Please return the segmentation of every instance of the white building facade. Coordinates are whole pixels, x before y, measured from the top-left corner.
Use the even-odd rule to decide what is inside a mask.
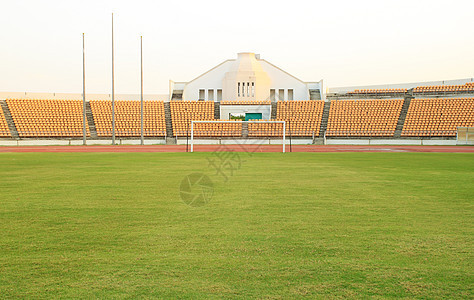
[[[231,101],[261,101],[268,100],[275,101],[282,100],[286,101],[290,100],[318,100],[323,99],[323,81],[315,82],[304,82],[263,59],[253,53],[239,53],[237,59],[227,60],[189,82],[178,82],[170,81],[170,100],[182,100]]]

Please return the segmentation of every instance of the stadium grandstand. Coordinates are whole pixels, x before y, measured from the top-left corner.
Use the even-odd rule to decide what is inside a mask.
[[[214,115],[214,102],[208,101],[171,101],[170,104],[171,110],[171,114],[173,129],[174,136],[180,137],[183,136],[189,136],[191,128],[191,121],[196,121],[215,120]],[[204,124],[199,130],[200,134],[204,134],[210,131],[211,128],[207,128]]]
[[[279,101],[277,104],[277,120],[286,121],[287,125],[288,134],[296,137],[299,136],[310,136],[319,135],[324,106],[324,101],[312,100],[306,101],[295,101],[291,102],[287,101]]]
[[[411,101],[403,129],[402,136],[433,136],[456,137],[456,132],[458,127],[474,127],[474,98],[437,98],[435,99],[414,99]]]
[[[83,113],[82,101],[78,100],[70,100],[66,101],[56,100],[24,99],[8,99],[6,102],[11,115],[19,137],[82,137],[83,133],[83,126],[82,111]],[[87,136],[90,136],[90,129],[86,127]]]
[[[289,101],[278,101],[274,103],[277,108],[272,108],[271,102],[261,101],[260,105],[269,106],[274,118],[247,119],[252,121],[265,120],[286,121],[286,134],[295,137],[319,137],[322,125],[327,122],[326,137],[394,137],[401,118],[405,118],[400,137],[455,137],[457,127],[474,127],[474,97],[465,98],[413,98],[408,101],[401,99],[359,99],[323,101],[319,100]],[[10,125],[3,108],[0,117],[0,133],[2,138],[13,138],[9,128],[16,128],[19,138],[82,138],[82,104],[80,100],[48,100],[6,99],[7,110],[11,115]],[[208,121],[229,120],[215,117],[219,103],[211,101],[170,101],[170,120],[166,120],[164,101],[144,101],[144,137],[167,137],[166,121],[172,124],[172,137],[179,138],[189,136],[191,129],[191,121]],[[194,124],[195,137],[273,137],[281,135],[282,124],[261,123],[245,124],[235,119],[235,124],[204,123]],[[140,101],[116,101],[115,105],[116,137],[131,138],[140,136]],[[104,138],[112,136],[111,102],[104,100],[91,100],[88,104],[91,116],[87,121],[86,133],[88,137]],[[225,102],[220,104],[220,109],[227,105],[249,106],[254,104]],[[330,108],[326,117],[323,117],[325,104]],[[404,117],[401,108],[409,101]],[[255,113],[248,114],[254,118]]]
[[[115,101],[116,135],[120,137],[137,137],[141,135],[140,101]],[[144,136],[149,137],[162,137],[166,136],[166,128],[164,108],[164,101],[144,101]],[[112,108],[111,101],[97,100],[91,100],[90,105],[98,137],[108,137],[112,136]]]
[[[474,78],[433,82],[335,88],[330,88],[323,94],[323,81],[304,82],[252,53],[239,53],[237,59],[230,59],[188,82],[171,82],[169,95],[146,95],[143,108],[143,137],[161,143],[181,143],[192,134],[199,144],[199,138],[214,139],[247,139],[268,140],[281,138],[284,126],[286,136],[292,136],[296,143],[316,144],[340,140],[374,139],[385,139],[388,144],[400,140],[456,140],[458,127],[469,128],[474,126]],[[71,140],[83,138],[83,103],[81,94],[54,94],[0,93],[1,112],[0,117],[0,136],[1,140],[67,139]],[[112,102],[109,95],[89,95],[85,101],[86,113],[86,137],[90,140],[109,140],[113,135],[121,139],[132,140],[141,137],[141,102],[134,95],[122,95],[114,102],[115,130],[112,121]]]
[[[378,99],[376,100],[335,100],[331,102],[331,107],[329,115],[327,131],[326,136],[372,136],[383,137],[394,136],[397,124],[403,104],[403,99],[389,100],[384,100]]]

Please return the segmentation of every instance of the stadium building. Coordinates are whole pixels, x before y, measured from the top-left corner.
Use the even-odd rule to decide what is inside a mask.
[[[239,53],[237,59],[233,59],[227,60],[189,82],[178,82],[170,81],[170,100],[184,100],[235,101],[253,101],[257,100],[261,101],[265,100],[276,101],[299,100],[322,100],[322,89],[323,81],[315,82],[305,82],[288,73],[253,53]]]

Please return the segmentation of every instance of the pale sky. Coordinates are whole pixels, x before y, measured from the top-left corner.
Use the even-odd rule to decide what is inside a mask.
[[[318,81],[324,78],[326,87],[414,82],[474,77],[474,1],[404,1],[261,1],[257,0],[223,1],[160,1],[40,0],[0,0],[0,92],[82,92],[82,32],[86,37],[86,93],[111,93],[111,12],[115,14],[115,93],[140,93],[139,37],[143,34],[144,52],[144,93],[149,94],[168,94],[168,80],[188,81],[227,59],[234,59],[238,52],[253,52],[304,81]]]

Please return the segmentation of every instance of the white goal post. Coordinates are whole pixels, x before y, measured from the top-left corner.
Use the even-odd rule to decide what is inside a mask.
[[[285,153],[285,146],[286,140],[285,142],[286,132],[286,121],[267,120],[255,121],[239,121],[227,120],[229,121],[223,120],[200,120],[198,121],[191,121],[191,137],[190,141],[191,147],[191,152],[193,152],[194,148],[194,124],[197,123],[208,123],[213,124],[217,123],[217,124],[221,123],[236,124],[237,122],[242,124],[247,123],[247,124],[254,123],[260,124],[267,123],[272,123],[283,124],[282,133],[282,152]]]

